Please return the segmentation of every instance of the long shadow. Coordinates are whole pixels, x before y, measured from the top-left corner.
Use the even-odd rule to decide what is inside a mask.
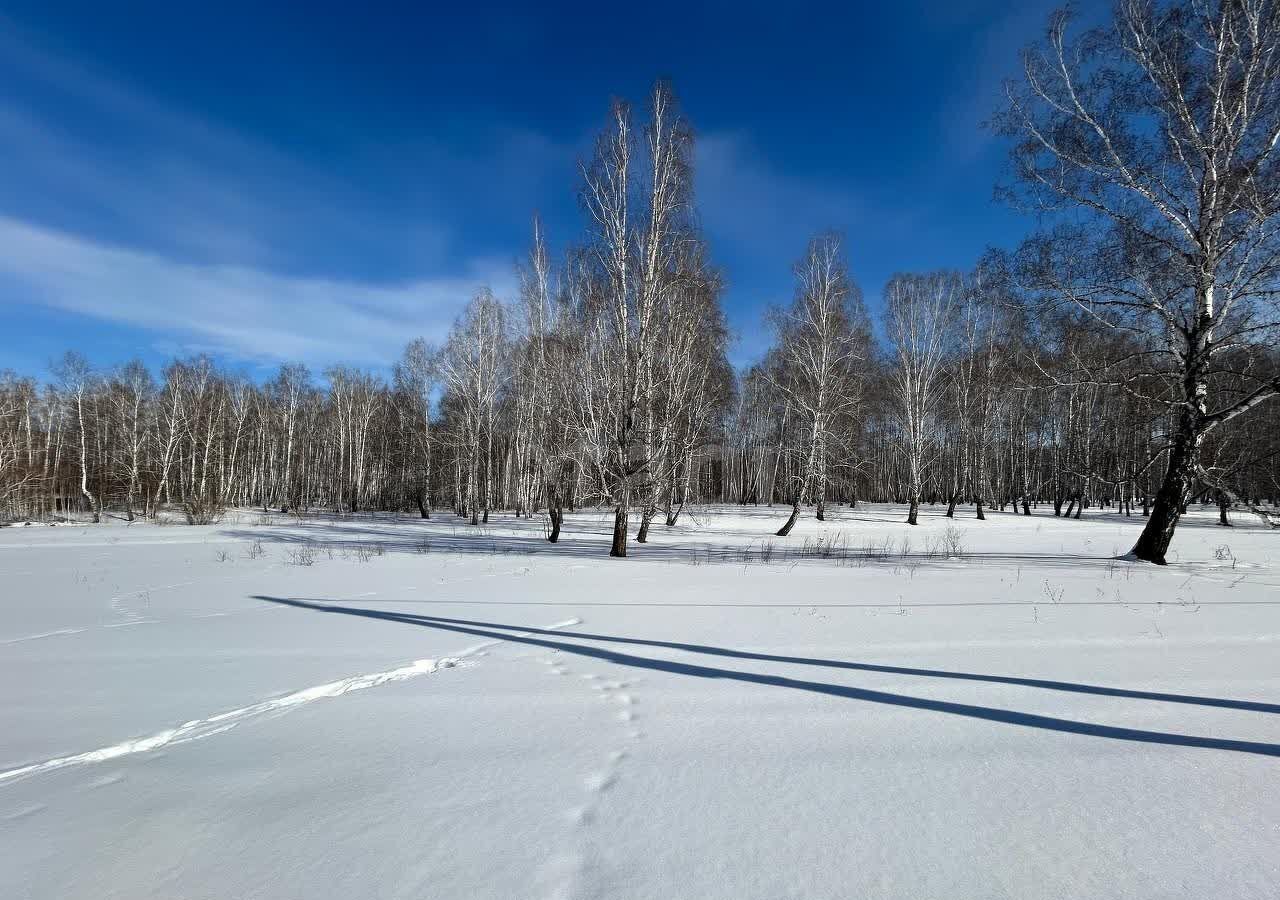
[[[877,610],[981,608],[1013,608],[1043,606],[1043,601],[913,601],[908,603],[888,602],[812,602],[658,601],[625,599],[613,601],[557,600],[508,600],[500,599],[466,600],[452,599],[398,599],[393,602],[397,605],[463,606],[476,605],[488,607],[512,606],[579,607],[613,608],[618,607],[641,608],[776,609],[864,609]],[[1054,604],[1052,608],[1083,607],[1135,608],[1142,607],[1194,609],[1194,604],[1174,600],[1134,601],[1095,600],[1075,601],[1064,600]],[[1213,606],[1280,606],[1280,599],[1274,600],[1212,600]],[[366,601],[349,597],[345,603],[370,603],[387,602],[385,598]],[[1269,584],[1255,581],[1250,584]]]
[[[551,630],[472,620],[372,610],[295,600],[272,600],[287,604],[375,617],[392,616],[425,624],[445,624],[614,643],[661,648],[738,659],[912,676],[1005,684],[1058,691],[1280,714],[1280,705],[1265,702],[1145,691],[1044,679],[939,670],[816,658],[779,655],[696,644],[570,631],[562,629]]]
[[[1280,744],[1226,739],[1117,727],[988,707],[911,696],[841,685],[644,657],[601,648],[575,644],[533,635],[547,635],[653,646],[748,659],[981,681],[992,681],[1094,693],[1271,712],[1280,711],[1274,704],[1138,692],[1069,683],[912,669],[759,654],[694,645],[549,630],[330,605],[306,600],[255,595],[254,599],[309,610],[388,621],[550,649],[620,665],[702,678],[723,679],[787,688],[860,701],[931,711],[971,718],[1073,734],[1144,743],[1218,749],[1280,758]]]

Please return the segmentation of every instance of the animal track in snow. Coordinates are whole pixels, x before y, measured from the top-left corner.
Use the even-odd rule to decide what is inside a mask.
[[[537,657],[550,674],[576,676],[575,680],[588,684],[591,690],[607,707],[622,707],[610,718],[627,726],[621,735],[621,742],[608,752],[602,765],[583,774],[581,782],[585,795],[580,803],[569,807],[564,812],[565,821],[578,831],[579,849],[570,856],[558,856],[549,861],[539,870],[544,880],[551,882],[544,896],[565,897],[576,895],[582,887],[583,880],[589,876],[596,851],[588,831],[600,815],[604,798],[622,779],[624,766],[630,755],[630,746],[644,738],[644,732],[635,725],[637,699],[629,690],[636,681],[605,677],[597,672],[574,672],[565,664],[566,654],[553,650],[549,655]]]
[[[596,793],[601,793],[609,789],[616,781],[618,777],[616,771],[607,769],[602,771],[588,774],[584,779],[584,786],[589,792]]]
[[[623,723],[632,723],[637,718],[634,709],[636,702],[634,695],[624,691],[634,683],[625,680],[606,678],[595,672],[572,673],[561,660],[561,655],[554,651],[550,656],[538,658],[540,662],[547,666],[549,672],[559,675],[576,674],[581,681],[588,682],[591,688],[604,702],[621,706],[616,718]],[[615,748],[608,753],[606,763],[601,769],[590,772],[583,776],[583,785],[589,796],[584,804],[572,807],[566,811],[566,819],[577,825],[585,825],[594,821],[600,796],[614,786],[620,777],[620,766],[628,757],[628,751],[623,748]],[[634,742],[643,738],[643,732],[636,728],[630,728],[625,733],[627,741]]]

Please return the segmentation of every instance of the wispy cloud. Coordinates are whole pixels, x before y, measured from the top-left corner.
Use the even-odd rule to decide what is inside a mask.
[[[91,342],[95,320],[131,327],[158,353],[204,351],[261,362],[298,359],[318,366],[337,361],[385,366],[412,336],[439,337],[478,286],[485,283],[501,294],[513,290],[511,264],[536,196],[557,168],[572,169],[573,151],[539,135],[495,126],[493,140],[482,154],[465,154],[440,142],[418,141],[411,146],[350,144],[340,162],[304,157],[162,102],[142,89],[43,49],[0,18],[0,212],[0,303],[43,307],[87,317],[81,333],[65,338],[72,344]],[[505,230],[491,202],[499,195],[516,227]],[[460,234],[469,215],[482,234]]]
[[[735,339],[730,360],[741,366],[759,359],[772,341],[762,321],[766,306],[786,300],[792,291],[789,260],[799,256],[809,236],[820,229],[844,227],[853,220],[862,204],[855,196],[839,187],[784,173],[769,162],[746,133],[719,132],[699,136],[696,146],[697,199],[701,219],[718,258],[728,261],[735,276],[728,283],[728,302]]]
[[[844,227],[864,216],[867,204],[852,191],[839,185],[787,174],[764,158],[747,135],[721,132],[700,137],[696,146],[699,206],[705,226],[713,237],[752,251],[767,250],[776,254],[780,243],[794,245],[790,248],[798,257],[808,237],[819,229]]]
[[[39,50],[34,42],[21,39],[13,29],[0,27],[0,71],[5,87],[0,90],[0,162],[8,176],[0,184],[0,203],[8,214],[81,233],[110,233],[114,242],[156,250],[178,258],[278,266],[288,265],[292,240],[337,226],[350,236],[370,224],[361,213],[360,190],[269,145],[171,107],[82,64]]]
[[[442,337],[457,311],[478,285],[487,283],[500,292],[512,290],[510,268],[505,261],[475,262],[465,275],[390,285],[279,275],[245,266],[179,262],[151,253],[112,246],[0,216],[0,291],[17,300],[143,329],[176,349],[209,351],[241,359],[260,361],[299,360],[317,365],[338,361],[383,366],[396,357],[406,341],[415,336]]]
[[[890,249],[904,245],[921,225],[921,208],[898,197],[890,201],[852,180],[790,174],[772,163],[746,134],[724,132],[700,136],[697,146],[697,192],[703,222],[719,259],[729,261],[733,274],[727,289],[736,339],[730,358],[737,366],[759,360],[774,340],[763,322],[768,305],[788,302],[795,287],[791,267],[813,235],[832,228],[846,236],[845,251],[856,281],[862,285],[872,304],[888,273],[884,263]]]

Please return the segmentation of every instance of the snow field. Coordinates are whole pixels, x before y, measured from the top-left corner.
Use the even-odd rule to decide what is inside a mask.
[[[1280,876],[1280,591],[1276,534],[1244,522],[1223,530],[1197,509],[1175,539],[1176,562],[1164,570],[1119,560],[1140,524],[1106,512],[1067,522],[1043,515],[946,522],[936,507],[911,531],[890,506],[834,510],[825,524],[804,517],[788,540],[770,538],[784,511],[699,509],[624,561],[608,560],[605,514],[571,515],[560,547],[541,542],[541,524],[498,515],[489,528],[389,517],[162,528],[146,524],[0,530],[0,895],[11,897],[1010,897],[1272,897]]]

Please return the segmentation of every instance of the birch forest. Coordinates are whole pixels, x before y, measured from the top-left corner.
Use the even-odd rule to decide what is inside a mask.
[[[207,356],[177,359],[155,372],[139,361],[104,369],[83,352],[69,352],[46,372],[0,374],[0,516],[9,521],[116,516],[130,520],[178,509],[190,523],[209,523],[234,506],[305,513],[391,511],[487,523],[495,516],[544,517],[547,541],[560,539],[565,511],[595,506],[613,515],[612,556],[625,556],[698,503],[774,505],[782,537],[799,518],[871,500],[906,504],[912,524],[922,504],[944,504],[949,516],[1078,515],[1087,507],[1147,519],[1136,556],[1161,564],[1180,515],[1192,503],[1216,504],[1223,527],[1242,514],[1272,519],[1280,500],[1280,284],[1280,22],[1264,3],[1226,3],[1212,16],[1191,2],[1160,11],[1134,0],[1104,29],[1072,37],[1066,13],[1029,49],[993,126],[1013,147],[1004,199],[1041,211],[1042,228],[1017,247],[993,248],[967,272],[922,268],[897,275],[868,303],[849,270],[859,251],[858,234],[818,233],[796,253],[793,296],[777,298],[763,322],[771,347],[755,364],[735,369],[722,297],[727,285],[698,217],[693,131],[670,85],[660,82],[642,104],[614,101],[580,174],[581,233],[571,245],[553,248],[534,218],[514,297],[477,289],[443,341],[413,340],[381,369],[283,367],[263,381]]]

